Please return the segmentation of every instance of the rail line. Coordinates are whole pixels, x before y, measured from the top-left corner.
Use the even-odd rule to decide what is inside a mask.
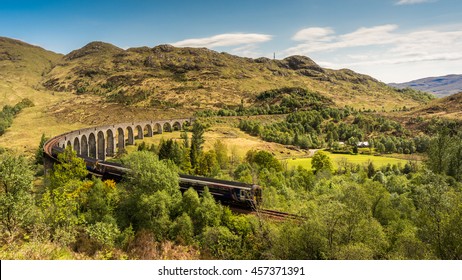
[[[296,215],[267,209],[260,209],[258,205],[261,199],[261,187],[254,185],[237,182],[197,176],[183,174],[179,174],[180,178],[180,188],[183,192],[192,186],[200,194],[207,186],[212,195],[218,200],[229,207],[235,212],[267,217],[278,220],[291,219],[301,219],[301,217]],[[119,164],[111,163],[106,161],[84,156],[78,154],[78,156],[84,159],[90,174],[108,178],[114,178],[117,180],[121,180],[123,176],[129,169]],[[58,162],[57,154],[63,150],[60,145],[70,133],[65,133],[52,138],[45,143],[43,148],[44,152],[45,169],[50,168],[54,163]]]

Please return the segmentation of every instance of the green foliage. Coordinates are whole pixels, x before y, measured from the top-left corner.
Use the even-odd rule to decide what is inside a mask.
[[[34,212],[34,202],[31,194],[32,188],[32,183],[33,175],[26,158],[8,153],[2,153],[0,156],[0,228],[2,232],[6,232],[10,235],[15,235],[21,230],[23,230],[33,222]]]
[[[39,145],[36,151],[35,156],[35,164],[43,164],[43,151],[44,145],[48,139],[45,135],[46,134],[42,134]]]
[[[68,182],[72,180],[81,180],[87,176],[88,174],[84,160],[81,158],[77,157],[76,152],[68,145],[63,152],[58,155],[58,160],[59,164],[55,164],[51,173],[48,179],[50,187],[60,187],[64,185]]]
[[[408,88],[400,89],[394,89],[402,95],[406,97],[410,97],[415,100],[417,101],[424,102],[428,102],[436,98],[435,95],[425,92],[407,87]]]
[[[12,107],[8,105],[5,105],[0,113],[0,136],[4,134],[5,132],[12,124],[14,117],[18,114],[25,108],[34,106],[33,102],[29,99],[25,98],[14,106]]]
[[[69,179],[65,183],[60,177],[59,181],[60,185],[56,185],[56,182],[52,182],[52,185],[47,186],[45,193],[43,194],[40,206],[41,206],[44,217],[45,224],[49,227],[51,236],[54,241],[60,244],[67,245],[75,241],[78,229],[77,226],[81,223],[81,219],[79,216],[78,194],[80,189],[86,188],[85,183],[75,179]]]
[[[158,240],[162,240],[166,238],[168,234],[171,225],[170,214],[174,207],[174,201],[164,189],[160,191],[157,191],[152,194],[143,194],[136,199],[140,200],[136,202],[136,212],[135,212],[133,224],[140,228],[149,230],[154,233],[154,234]]]
[[[246,161],[250,164],[254,164],[260,168],[265,168],[268,170],[282,171],[282,166],[278,160],[270,153],[266,151],[262,150],[258,151],[253,150],[249,150],[246,155]]]
[[[131,172],[126,175],[125,184],[129,190],[137,194],[135,195],[150,194],[164,190],[169,194],[178,196],[179,187],[178,184],[179,180],[177,170],[163,162],[159,161],[155,154],[145,151],[138,151],[128,154],[126,157],[122,158],[122,163],[129,168]]]
[[[179,144],[171,139],[164,141],[162,139],[159,145],[159,150],[158,155],[160,160],[166,159],[170,159],[171,160],[178,166],[180,165],[183,159],[183,154]]]
[[[195,121],[192,128],[192,135],[191,144],[190,155],[191,165],[193,169],[197,167],[199,160],[200,155],[202,152],[202,146],[204,142],[203,133],[204,135],[205,130],[204,126],[200,123],[197,121]]]
[[[97,242],[100,247],[111,248],[115,245],[115,242],[120,233],[120,232],[116,224],[112,223],[100,222],[96,222],[98,223],[92,224],[85,228],[86,232],[91,238]]]
[[[221,169],[227,169],[229,164],[228,151],[227,145],[225,143],[218,139],[219,140],[216,140],[213,146],[216,157],[219,165]]]
[[[240,246],[241,241],[239,237],[235,235],[227,228],[222,226],[216,227],[210,227],[206,229],[202,235],[201,242],[201,246],[203,250],[213,258],[218,259],[235,259],[238,254],[236,252]]]
[[[333,165],[331,160],[329,156],[324,152],[320,150],[316,152],[315,152],[314,156],[313,156],[311,164],[312,164],[312,167],[316,173],[324,171],[331,173],[333,172]]]
[[[182,211],[187,214],[191,217],[194,217],[196,211],[199,207],[201,202],[198,194],[193,188],[189,188],[188,190],[183,193],[182,201],[181,206],[182,204]]]
[[[238,106],[233,105],[223,106],[224,108],[217,110],[208,109],[196,112],[196,116],[200,117],[223,116],[245,116],[256,115],[279,114],[284,114],[291,113],[300,109],[316,109],[325,107],[333,104],[333,101],[329,98],[319,93],[309,91],[306,89],[298,87],[283,87],[262,92],[255,97],[254,103],[255,105],[245,108],[241,99],[241,104]]]
[[[215,153],[212,149],[200,155],[198,165],[196,168],[196,174],[209,177],[213,177],[217,176],[220,170],[220,166]]]
[[[187,213],[183,213],[182,215],[176,218],[172,225],[169,233],[170,237],[172,240],[176,240],[178,243],[186,245],[191,244],[194,242],[194,226],[192,221],[190,217]]]
[[[452,176],[457,180],[462,181],[462,134],[451,136],[448,130],[442,130],[431,140],[427,154],[427,159],[426,164],[429,169],[438,174],[446,174]]]
[[[216,203],[208,188],[206,187],[202,194],[200,206],[196,209],[195,214],[196,232],[201,232],[207,227],[212,227],[217,226],[221,223],[222,210],[221,206]]]

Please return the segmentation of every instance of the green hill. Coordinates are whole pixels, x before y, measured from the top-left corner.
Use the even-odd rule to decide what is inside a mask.
[[[25,98],[31,99],[35,106],[25,109],[16,117],[1,139],[11,147],[32,152],[42,133],[50,136],[81,127],[145,119],[167,118],[193,115],[194,111],[206,109],[235,108],[239,106],[258,108],[289,102],[295,108],[316,104],[320,106],[351,106],[355,108],[392,111],[403,107],[412,108],[426,103],[430,97],[423,94],[394,89],[368,76],[359,74],[347,69],[333,70],[322,68],[309,58],[302,56],[293,56],[280,60],[264,58],[252,59],[221,53],[203,48],[179,48],[168,45],[162,45],[152,48],[146,47],[132,48],[125,50],[104,42],[93,42],[66,55],[58,54],[17,40],[0,37],[0,106],[16,104]]]
[[[213,51],[203,48],[178,48],[168,45],[161,45],[153,48],[143,47],[124,50],[109,44],[100,42],[92,42],[80,49],[72,52],[62,58],[60,62],[45,76],[44,85],[50,90],[72,92],[76,94],[90,94],[103,97],[108,101],[128,105],[136,105],[146,107],[188,109],[221,108],[226,105],[253,104],[260,92],[286,87],[301,87],[321,94],[333,100],[337,106],[349,105],[358,108],[393,110],[404,106],[413,107],[423,103],[420,97],[411,96],[396,90],[368,76],[359,74],[349,70],[331,70],[322,68],[309,58],[302,56],[292,56],[279,61],[265,58],[251,59]]]
[[[30,85],[37,85],[44,75],[51,70],[56,62],[63,56],[52,52],[39,47],[35,46],[16,40],[3,37],[0,37],[0,77],[4,80],[13,80]]]

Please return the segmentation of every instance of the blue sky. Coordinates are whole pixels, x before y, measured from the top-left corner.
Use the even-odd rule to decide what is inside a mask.
[[[308,56],[322,66],[335,69],[348,68],[374,77],[385,82],[399,82],[424,77],[451,74],[462,74],[462,1],[458,0],[249,0],[222,1],[218,0],[188,1],[173,0],[165,1],[118,0],[42,1],[0,0],[0,36],[15,38],[57,52],[66,53],[79,48],[91,41],[105,41],[123,48],[142,46],[154,46],[167,43],[179,46],[205,47],[247,57],[272,57],[274,52],[278,59],[297,54]]]

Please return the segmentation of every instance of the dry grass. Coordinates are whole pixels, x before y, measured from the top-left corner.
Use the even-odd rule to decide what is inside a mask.
[[[0,249],[0,259],[5,260],[77,260],[90,259],[83,254],[79,254],[72,252],[69,248],[52,243],[51,242],[41,241],[39,242],[34,241],[30,242],[16,242],[5,245]]]
[[[128,252],[130,259],[153,260],[198,260],[200,256],[199,250],[191,246],[177,245],[170,241],[166,241],[161,243],[156,241],[152,233],[145,231],[140,231],[137,235],[133,243],[129,245]]]

